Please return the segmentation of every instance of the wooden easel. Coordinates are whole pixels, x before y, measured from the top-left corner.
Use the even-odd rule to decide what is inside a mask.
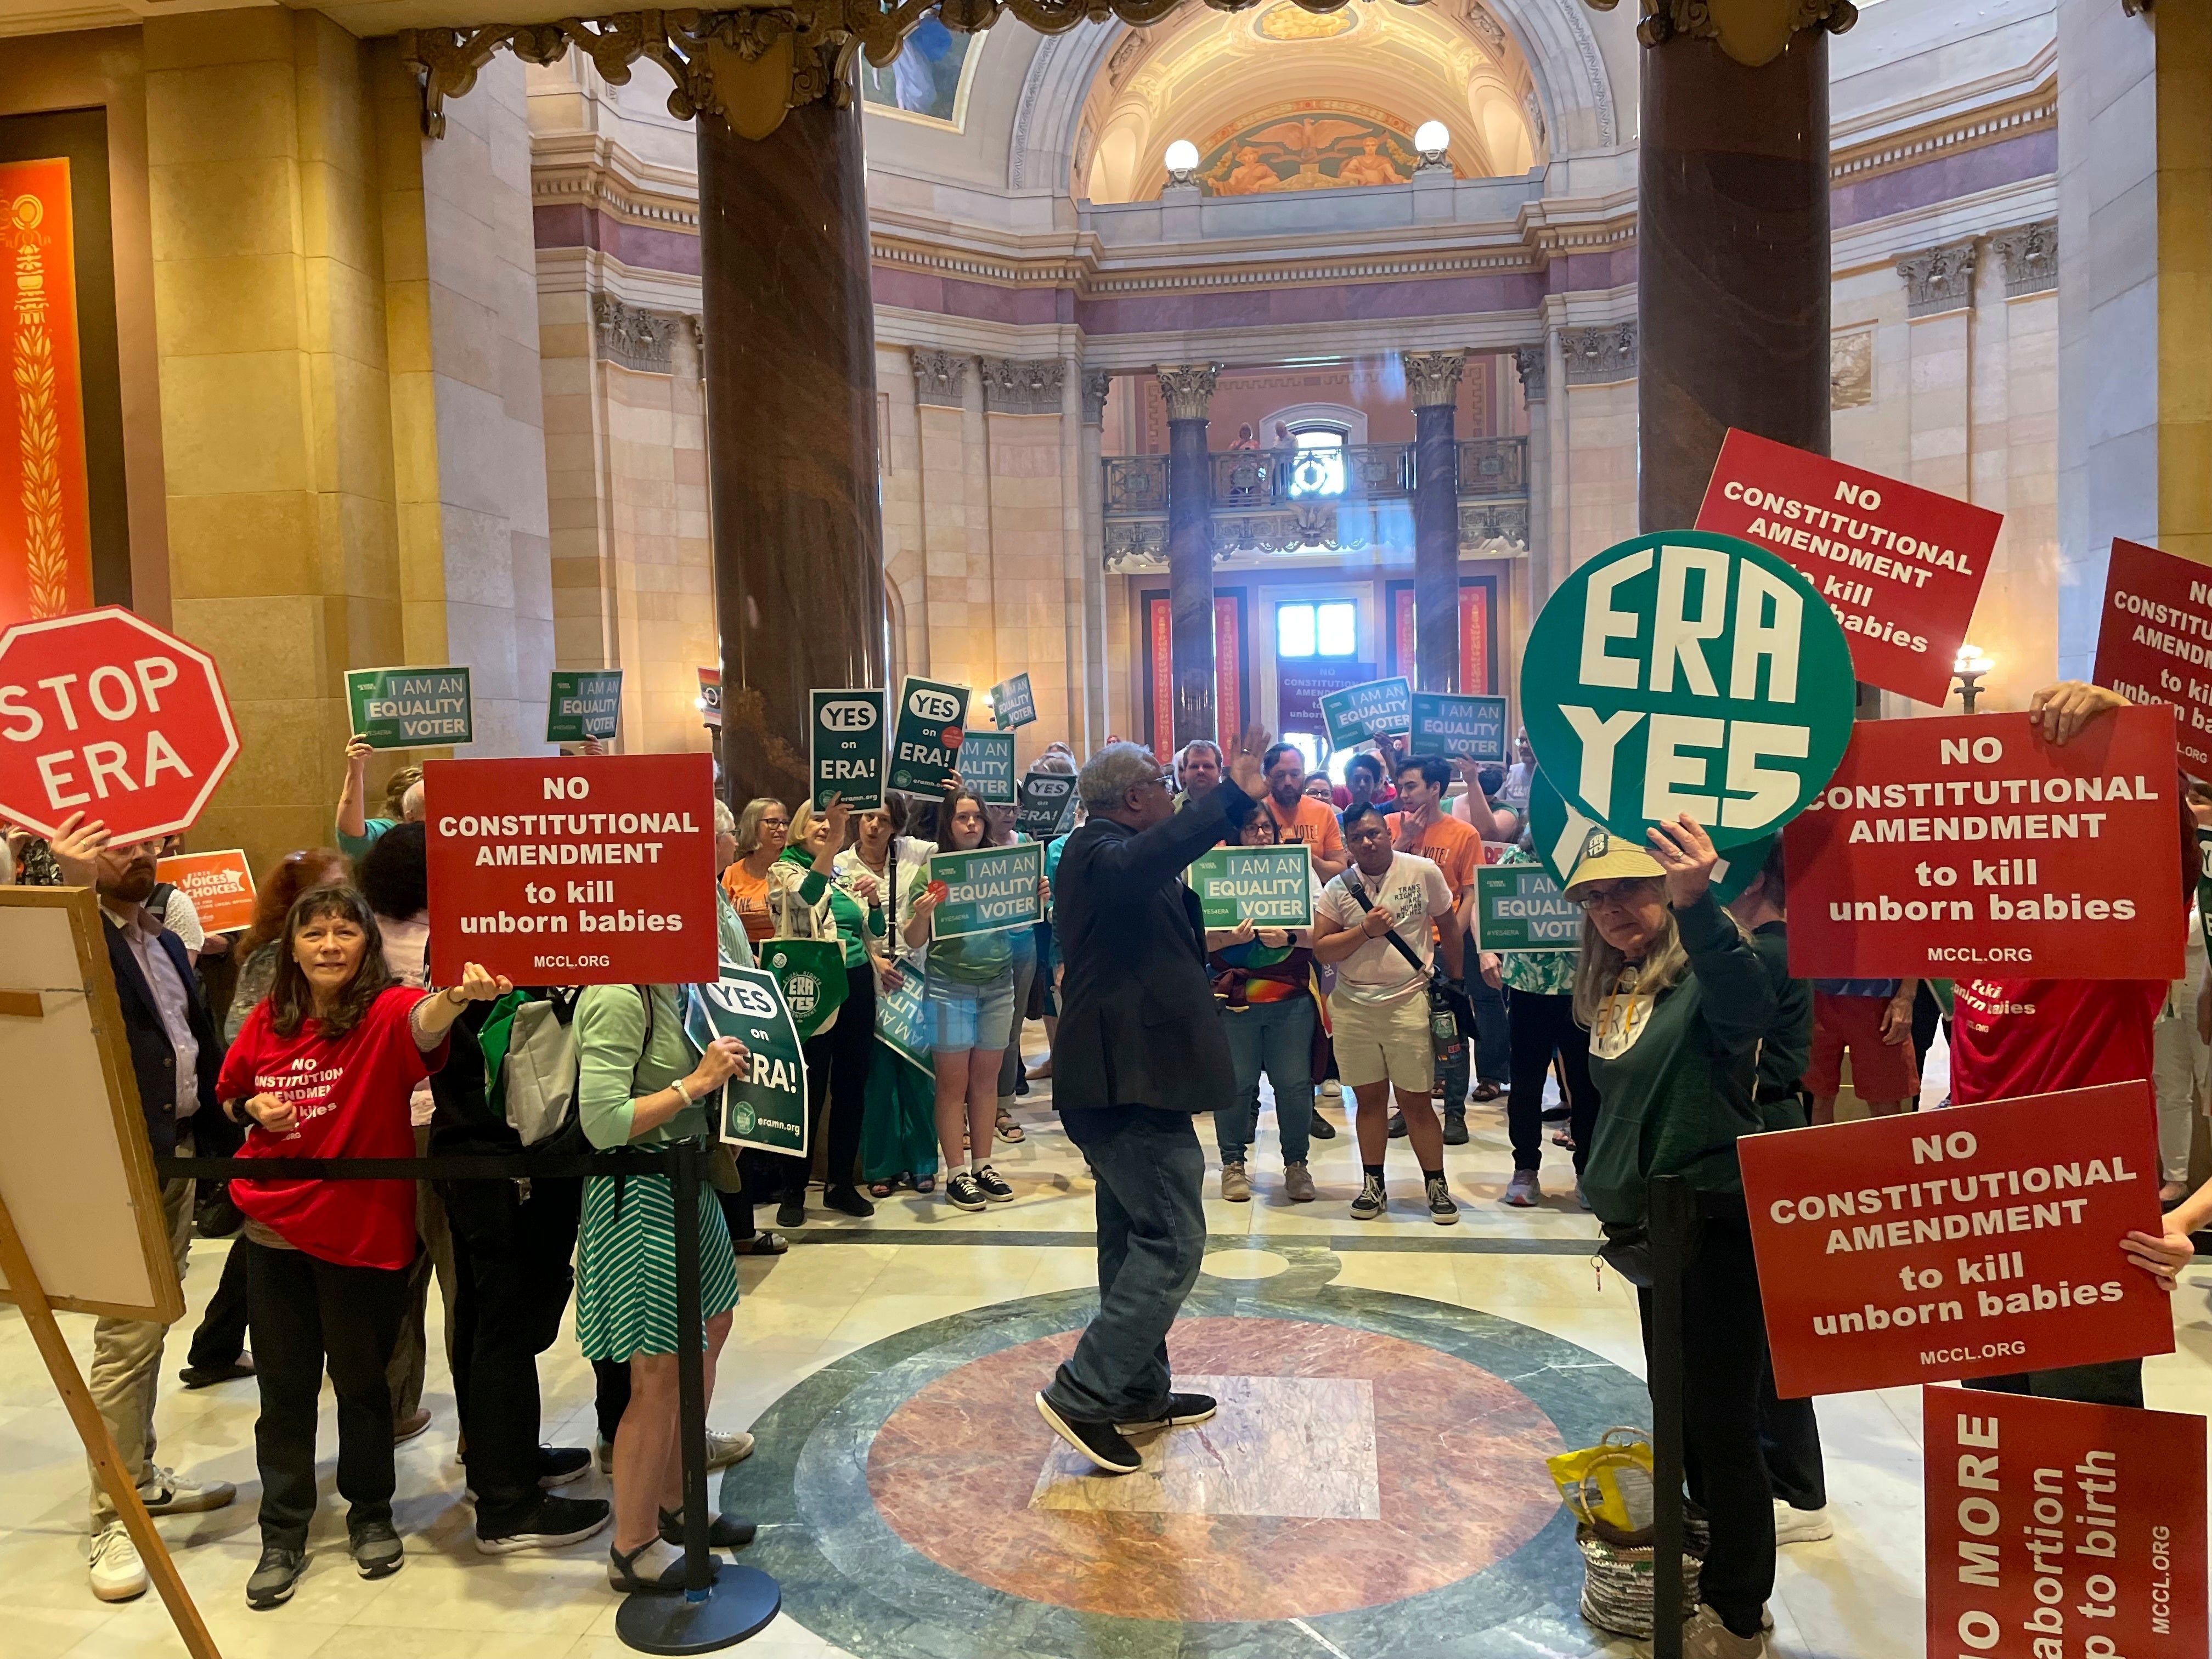
[[[58,1325],[56,1308],[118,1317],[174,1321],[184,1308],[163,1212],[97,906],[89,889],[0,887],[0,911],[67,912],[70,939],[65,951],[48,915],[46,932],[32,934],[31,959],[11,962],[9,977],[28,976],[31,985],[0,988],[0,1028],[55,1046],[42,1052],[58,1064],[76,1063],[84,1071],[83,1087],[64,1099],[98,1099],[110,1120],[76,1123],[70,1156],[94,1159],[84,1177],[119,1222],[128,1204],[127,1237],[110,1231],[110,1268],[130,1263],[129,1272],[110,1272],[107,1290],[88,1285],[70,1294],[48,1293],[3,1193],[0,1198],[0,1300],[18,1304],[72,1423],[192,1659],[222,1658],[154,1524]],[[46,1196],[35,1183],[18,1192],[37,1212]],[[57,1255],[49,1244],[48,1261],[74,1264],[81,1252]],[[37,1148],[23,1148],[18,1165],[35,1164]],[[46,1225],[60,1231],[49,1205]],[[127,1297],[115,1294],[122,1282],[131,1286]],[[74,1198],[80,1184],[64,1182]],[[50,1009],[50,994],[64,1000]]]
[[[69,1349],[3,1201],[0,1200],[0,1267],[72,1421],[192,1659],[221,1659],[221,1656],[122,1462],[114,1443]]]

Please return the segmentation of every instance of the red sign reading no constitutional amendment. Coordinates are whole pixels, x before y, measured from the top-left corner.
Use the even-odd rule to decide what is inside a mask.
[[[2207,1659],[2206,1420],[2200,1416],[1929,1387],[1922,1389],[1926,1530],[1926,1654],[1943,1659]]]
[[[2002,520],[1996,512],[1733,428],[1727,434],[1694,527],[1743,537],[1781,556],[1814,582],[1849,635],[1854,667],[1860,679],[1939,707],[1949,696],[1954,663],[1966,633]]]
[[[712,768],[707,755],[429,761],[424,769],[431,927],[430,972],[436,984],[453,985],[471,960],[522,985],[713,982],[718,975]]]
[[[2212,570],[2197,562],[2117,538],[2112,544],[2093,678],[2095,683],[2118,690],[2135,702],[2172,706],[2177,713],[2177,745],[2180,768],[2196,779],[2212,780]]]
[[[2130,1231],[2160,1232],[2156,1135],[2149,1084],[2140,1081],[1744,1138],[1738,1146],[1778,1392],[1785,1398],[2048,1369],[2172,1351],[2171,1297],[2124,1255],[2120,1242]]]
[[[2025,714],[1861,722],[1826,789],[1786,829],[1790,971],[1799,977],[1960,977],[2177,978],[2183,973],[2184,936],[2172,713],[2163,708],[2132,708],[2098,718],[2063,747],[2044,742]]]

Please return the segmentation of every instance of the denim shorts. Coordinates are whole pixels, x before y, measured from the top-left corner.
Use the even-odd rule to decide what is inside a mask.
[[[1002,1050],[1011,1039],[1013,1014],[1013,978],[1011,971],[986,984],[977,985],[951,980],[931,972],[926,978],[925,996],[931,1012],[933,1043],[939,1052],[954,1052],[970,1049]]]

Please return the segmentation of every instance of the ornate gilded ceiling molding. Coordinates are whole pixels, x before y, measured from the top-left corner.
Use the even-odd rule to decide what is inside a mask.
[[[1170,420],[1206,420],[1221,364],[1214,363],[1158,366],[1156,372]]]
[[[1401,352],[1410,405],[1415,408],[1455,405],[1457,400],[1459,383],[1465,366],[1466,354],[1463,350],[1422,351]]]
[[[1778,57],[1796,33],[1817,27],[1836,34],[1848,31],[1857,20],[1857,9],[1851,0],[1642,0],[1638,37],[1646,47],[1658,47],[1676,38],[1712,40],[1730,58],[1755,68]],[[1595,9],[1611,11],[1620,0],[1586,0]]]

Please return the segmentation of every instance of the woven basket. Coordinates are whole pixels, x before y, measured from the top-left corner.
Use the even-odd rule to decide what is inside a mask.
[[[1587,1622],[1607,1632],[1643,1639],[1653,1634],[1655,1551],[1650,1547],[1620,1545],[1606,1540],[1588,1526],[1577,1527],[1577,1541],[1585,1561],[1585,1581],[1580,1601],[1580,1613]],[[1686,1515],[1683,1571],[1684,1605],[1686,1610],[1698,1605],[1701,1560],[1710,1537],[1702,1518]]]

